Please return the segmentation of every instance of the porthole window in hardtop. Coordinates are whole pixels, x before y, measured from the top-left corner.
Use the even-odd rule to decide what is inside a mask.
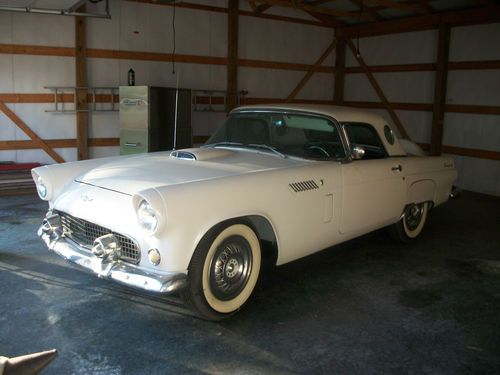
[[[362,147],[365,151],[363,159],[378,159],[387,157],[388,155],[378,134],[374,127],[371,125],[363,123],[343,123],[351,147],[358,146]]]
[[[391,145],[393,145],[395,141],[393,132],[391,128],[387,125],[385,125],[384,128],[384,134],[388,143]]]
[[[234,112],[222,126],[218,128],[214,135],[207,141],[207,145],[218,143],[231,143],[236,147],[251,146],[256,144],[269,146],[286,155],[315,159],[338,159],[345,158],[345,152],[338,129],[332,121],[324,117],[304,114],[272,112],[249,112]]]

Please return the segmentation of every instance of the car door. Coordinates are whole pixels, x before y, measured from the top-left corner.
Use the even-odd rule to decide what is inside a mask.
[[[343,234],[362,234],[395,222],[401,214],[404,206],[406,192],[403,167],[400,159],[389,157],[374,127],[368,124],[356,123],[343,124],[351,149],[355,146],[361,147],[366,152],[361,159],[345,163],[342,165],[343,188],[342,217],[339,231]]]

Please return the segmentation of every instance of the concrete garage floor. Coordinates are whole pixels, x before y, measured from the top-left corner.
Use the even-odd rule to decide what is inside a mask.
[[[79,271],[48,251],[35,234],[47,206],[33,196],[0,198],[0,355],[13,356],[54,348],[59,349],[59,355],[42,374],[111,374],[218,373],[302,373],[369,374],[373,373],[500,374],[500,199],[472,193],[464,193],[461,197],[433,210],[423,236],[409,246],[392,242],[382,230],[277,269],[266,276],[246,308],[230,320],[220,323],[210,323],[190,317],[175,298],[161,298],[143,295]]]

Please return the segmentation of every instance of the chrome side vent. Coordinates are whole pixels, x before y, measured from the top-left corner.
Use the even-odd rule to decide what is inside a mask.
[[[319,188],[315,181],[313,180],[309,180],[305,181],[291,183],[289,184],[290,188],[295,192],[302,192],[310,190],[319,189]]]
[[[197,160],[197,159],[194,153],[183,151],[172,151],[170,155],[170,157],[178,159],[189,160]]]

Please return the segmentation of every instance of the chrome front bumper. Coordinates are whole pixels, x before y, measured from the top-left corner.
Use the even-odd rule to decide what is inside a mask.
[[[152,292],[167,294],[184,288],[186,284],[186,275],[182,273],[170,272],[151,272],[119,260],[101,259],[88,250],[83,248],[73,241],[62,235],[62,227],[53,224],[57,221],[57,217],[49,213],[38,231],[38,235],[46,244],[49,249],[55,252],[70,262],[78,265],[102,278],[112,279],[122,284]]]

